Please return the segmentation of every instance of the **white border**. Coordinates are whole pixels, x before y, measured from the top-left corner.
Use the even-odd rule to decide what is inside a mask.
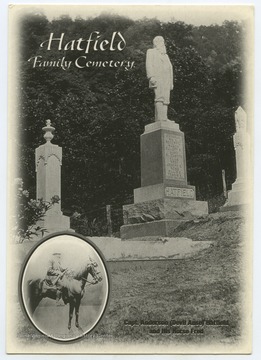
[[[261,211],[261,192],[260,188],[261,172],[260,162],[261,152],[261,142],[259,136],[261,133],[261,103],[260,99],[261,93],[260,79],[261,57],[261,52],[260,47],[261,41],[260,10],[261,8],[260,1],[256,0],[204,1],[193,0],[187,1],[142,1],[138,0],[128,1],[103,1],[98,4],[111,5],[135,4],[145,5],[156,4],[165,5],[206,4],[217,5],[221,4],[234,5],[255,5],[255,101],[254,105],[255,109],[255,132],[254,136],[255,144],[255,173],[254,179],[255,183],[254,196],[255,205],[254,222],[254,297],[253,317],[254,323],[253,330],[253,353],[249,355],[178,355],[164,356],[164,360],[185,358],[189,360],[203,357],[211,360],[228,359],[261,359],[261,285],[260,281],[261,265],[260,257],[261,255],[261,223],[260,219]],[[71,0],[57,0],[47,1],[25,0],[27,1],[15,0],[14,2],[6,0],[0,0],[0,82],[1,86],[0,91],[0,107],[1,111],[0,130],[1,137],[0,146],[0,166],[2,174],[0,181],[1,196],[0,207],[0,226],[1,230],[0,251],[0,326],[0,351],[1,359],[5,359],[9,356],[5,354],[5,317],[5,305],[6,301],[5,297],[6,279],[6,220],[7,158],[7,44],[8,4],[12,3],[17,4],[35,4],[39,3],[44,4],[76,4]],[[148,359],[148,356],[97,355],[94,359],[114,359],[119,356],[125,359]],[[92,355],[62,355],[68,359],[75,359],[92,358]],[[83,1],[77,1],[77,4],[90,4],[97,5],[97,1]],[[8,355],[15,359],[19,359],[28,355]],[[31,355],[30,359],[39,359],[41,355]],[[48,359],[57,359],[58,355],[49,355]],[[162,358],[162,356],[154,356],[150,355],[149,359]]]

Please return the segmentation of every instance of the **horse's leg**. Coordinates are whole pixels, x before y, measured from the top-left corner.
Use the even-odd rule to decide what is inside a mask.
[[[75,308],[74,304],[74,300],[71,300],[69,304],[69,317],[68,328],[70,331],[71,327],[71,321],[73,316],[74,306]]]
[[[75,314],[76,316],[75,325],[78,329],[79,327],[79,310],[81,299],[80,297],[77,297],[75,307]]]

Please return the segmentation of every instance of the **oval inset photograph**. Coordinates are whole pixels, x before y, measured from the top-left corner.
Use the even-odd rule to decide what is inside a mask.
[[[60,234],[42,241],[32,252],[25,264],[21,278],[20,287],[22,300],[25,311],[33,325],[43,334],[54,340],[65,342],[78,339],[87,334],[97,325],[103,315],[108,301],[109,291],[109,282],[108,275],[105,263],[99,251],[87,240],[76,235]]]

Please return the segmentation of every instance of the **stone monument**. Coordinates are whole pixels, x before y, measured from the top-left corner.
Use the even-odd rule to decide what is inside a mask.
[[[155,106],[155,121],[163,121],[168,119],[167,114],[168,106],[170,102],[170,92],[173,88],[173,68],[168,56],[166,52],[166,49],[163,37],[159,36],[156,36],[153,41],[153,49],[148,49],[146,57],[146,69],[147,77],[149,80],[149,87],[154,89],[155,99],[154,98]]]
[[[55,129],[51,124],[51,120],[46,120],[46,126],[42,128],[45,133],[44,136],[46,143],[38,147],[35,152],[36,180],[37,184],[36,189],[37,200],[41,198],[45,201],[49,202],[53,196],[57,195],[61,198],[61,176],[62,154],[62,148],[57,145],[51,143],[54,136],[53,133]],[[61,210],[61,200],[57,203],[55,203],[46,213],[43,220],[40,221],[36,224],[47,230],[46,235],[55,232],[69,230],[70,228],[70,217],[64,216]]]
[[[173,87],[173,73],[171,64],[166,51],[163,38],[158,36],[153,40],[154,48],[148,50],[146,61],[147,76],[149,80],[149,86],[154,89],[155,97],[155,122],[145,126],[145,130],[141,137],[141,187],[134,190],[134,204],[123,206],[124,224],[121,228],[121,239],[127,239],[150,236],[170,236],[176,227],[183,222],[208,213],[208,206],[206,201],[196,201],[195,187],[187,184],[187,175],[184,133],[180,131],[178,123],[168,120],[167,115],[170,93]]]
[[[250,156],[250,140],[249,135],[247,131],[247,115],[241,106],[239,106],[235,113],[235,123],[236,131],[233,136],[233,140],[235,152],[236,162],[236,168],[237,176],[236,180],[232,185],[232,189],[228,193],[228,197],[226,202],[223,207],[220,208],[221,211],[238,210],[242,207],[246,206],[250,202],[249,200],[250,198],[248,189],[250,189]]]

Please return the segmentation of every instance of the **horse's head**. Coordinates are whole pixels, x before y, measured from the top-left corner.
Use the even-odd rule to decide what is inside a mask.
[[[89,260],[82,270],[78,272],[78,273],[74,275],[74,279],[82,281],[82,287],[83,289],[87,281],[89,283],[91,282],[87,279],[89,274],[92,276],[93,280],[91,283],[97,283],[101,281],[102,281],[102,275],[101,277],[100,272],[98,269],[98,264],[94,261],[93,260],[91,261]]]
[[[98,264],[94,261],[92,261],[89,265],[89,272],[92,276],[95,281],[97,282],[101,282],[102,280],[102,276],[101,276],[98,268]]]

